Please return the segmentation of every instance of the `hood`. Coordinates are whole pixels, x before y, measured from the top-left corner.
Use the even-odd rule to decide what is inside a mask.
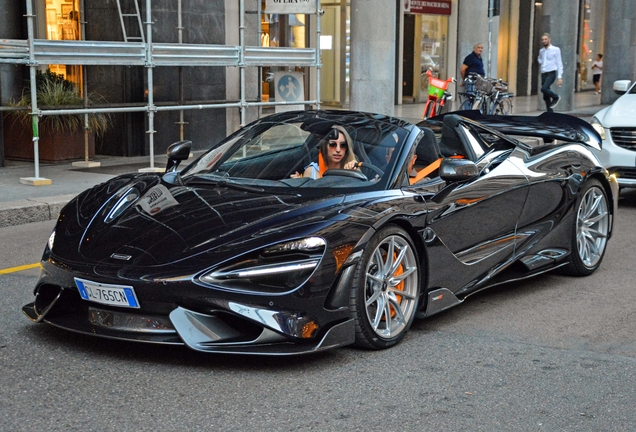
[[[119,179],[83,193],[65,207],[61,214],[56,232],[55,256],[86,261],[139,266],[167,264],[245,237],[255,237],[265,229],[279,226],[281,230],[310,214],[313,220],[317,214],[335,211],[343,201],[343,196],[327,197],[313,200],[296,195],[278,195],[232,189],[224,186],[207,185],[190,187],[164,183],[159,176],[153,174],[125,178],[123,182]]]
[[[605,128],[618,127],[634,127],[636,124],[636,94],[625,94],[619,98],[610,106],[600,111],[595,115]]]

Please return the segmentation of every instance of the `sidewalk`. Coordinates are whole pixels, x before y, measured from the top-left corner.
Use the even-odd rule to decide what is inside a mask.
[[[0,227],[12,226],[27,223],[55,219],[63,206],[76,195],[89,188],[124,173],[136,172],[140,169],[150,167],[149,156],[129,157],[97,156],[91,161],[100,162],[101,166],[94,168],[77,168],[70,163],[52,164],[39,164],[40,177],[52,180],[52,185],[36,186],[21,184],[19,179],[34,177],[35,170],[33,162],[5,161],[6,166],[0,169]],[[574,110],[566,113],[577,116],[589,121],[596,112],[605,106],[599,105],[600,97],[592,92],[575,93]],[[527,97],[516,97],[514,101],[513,113],[523,115],[539,115],[542,111],[537,110],[537,95]],[[395,107],[395,117],[420,119],[424,108],[424,104],[406,104]],[[164,168],[167,160],[165,155],[155,155],[154,167]],[[185,166],[189,161],[184,161],[181,166]]]

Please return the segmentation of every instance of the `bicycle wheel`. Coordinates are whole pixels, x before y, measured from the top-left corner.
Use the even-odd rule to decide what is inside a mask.
[[[423,119],[428,119],[435,116],[436,114],[436,107],[437,105],[436,101],[430,100],[426,102],[426,105],[424,111]]]
[[[474,96],[465,93],[461,93],[460,96],[460,110],[469,110],[473,109],[473,105],[475,100]]]
[[[473,109],[478,109],[482,115],[488,115],[490,112],[490,101],[488,97],[486,96],[482,96],[478,102],[476,103],[478,103],[477,107],[473,107]]]
[[[502,100],[503,110],[503,115],[511,115],[513,110],[512,98],[506,98]]]
[[[509,98],[505,98],[498,101],[497,102],[494,107],[494,115],[508,115],[512,113],[512,103],[510,99]]]

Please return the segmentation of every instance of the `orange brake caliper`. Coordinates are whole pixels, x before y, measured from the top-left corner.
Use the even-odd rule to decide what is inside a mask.
[[[404,270],[403,266],[404,265],[400,264],[394,273],[394,276],[398,276],[402,274],[403,274]],[[396,284],[395,289],[402,291],[404,290],[404,281],[401,281],[397,286]],[[389,305],[390,309],[391,318],[393,318],[396,314],[396,312],[393,306],[394,305]],[[398,304],[399,302],[400,304],[402,300],[402,296],[398,295],[396,295]],[[397,259],[397,255],[394,251],[394,259]],[[386,258],[386,254],[384,254],[382,258]],[[382,318],[383,321],[386,318]]]

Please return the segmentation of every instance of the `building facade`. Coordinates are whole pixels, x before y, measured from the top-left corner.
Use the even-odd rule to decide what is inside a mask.
[[[555,45],[561,47],[564,61],[564,102],[559,108],[567,110],[571,107],[573,92],[592,90],[591,63],[597,53],[603,53],[606,63],[603,102],[610,103],[614,97],[608,90],[614,79],[635,79],[635,42],[628,36],[636,31],[636,4],[631,0],[397,0],[320,0],[321,15],[297,13],[289,14],[268,13],[266,0],[218,0],[205,2],[152,0],[152,42],[159,43],[237,45],[243,37],[246,45],[303,49],[320,45],[320,70],[305,66],[276,64],[246,69],[244,80],[250,100],[267,102],[276,100],[276,72],[295,72],[300,78],[305,100],[319,99],[325,107],[364,109],[391,114],[394,104],[425,102],[428,87],[425,72],[429,68],[439,78],[458,77],[463,60],[477,42],[484,44],[483,59],[487,75],[508,81],[510,91],[520,96],[537,94],[539,84],[538,55],[541,33],[550,32]],[[81,2],[77,0],[32,0],[36,17],[35,38],[55,40],[133,41],[144,34],[144,21],[131,18],[124,25],[120,8],[125,4],[139,3],[139,16],[144,17],[144,2],[109,0],[101,2]],[[156,104],[187,103],[224,103],[238,100],[242,85],[236,68],[220,66],[154,68],[153,93]],[[193,141],[193,149],[203,149],[222,138],[245,122],[235,107],[184,111],[155,112],[155,151],[162,152],[171,143],[184,137]],[[148,102],[148,79],[143,66],[73,66],[52,64],[45,66],[81,87],[87,82],[88,91],[102,94],[110,103],[127,106],[142,105]],[[133,156],[149,154],[148,117],[142,112],[113,113],[113,128],[97,143],[97,154]],[[0,0],[0,5],[6,12],[0,18],[0,39],[27,39],[25,0]],[[3,106],[20,97],[29,66],[0,63],[0,99]],[[249,110],[248,121],[273,109],[254,108]],[[245,21],[242,27],[239,3],[245,6]],[[355,99],[356,92],[370,100]],[[384,98],[376,97],[381,88]]]

